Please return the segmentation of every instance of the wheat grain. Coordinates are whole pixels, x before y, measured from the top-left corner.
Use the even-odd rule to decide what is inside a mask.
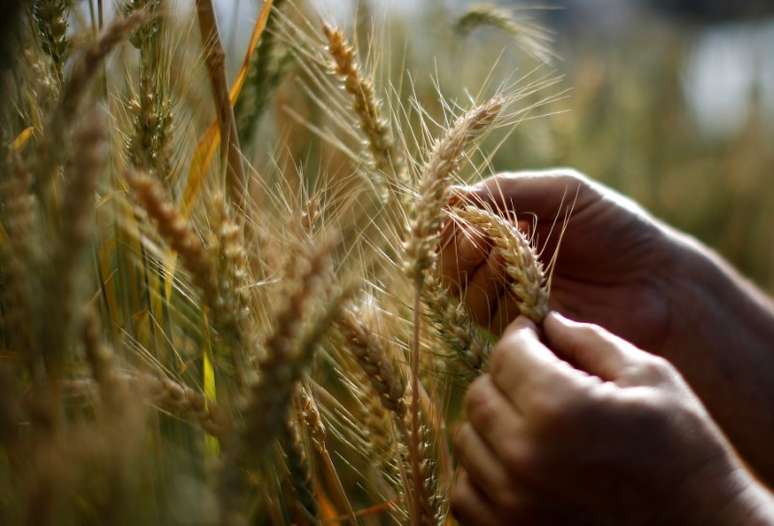
[[[297,410],[304,423],[315,448],[320,455],[326,455],[328,454],[325,442],[326,440],[326,429],[317,403],[309,391],[305,386],[300,385],[296,392],[296,404]]]

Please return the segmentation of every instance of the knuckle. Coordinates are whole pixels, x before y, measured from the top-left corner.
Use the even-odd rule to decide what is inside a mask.
[[[543,436],[550,436],[555,433],[560,433],[573,428],[583,423],[584,416],[589,412],[590,406],[593,402],[588,392],[578,389],[570,389],[564,386],[556,387],[556,383],[553,388],[546,388],[534,391],[529,395],[524,406],[524,411],[536,431]]]
[[[533,463],[533,459],[529,449],[524,442],[512,440],[506,443],[501,446],[500,457],[504,468],[511,476],[518,477],[530,470]]]
[[[501,339],[494,347],[490,355],[489,362],[489,369],[493,377],[496,377],[503,369],[508,361],[508,354],[510,351],[510,344],[507,342]]]
[[[458,455],[462,456],[461,454],[465,449],[467,441],[466,432],[464,427],[462,427],[453,435],[452,440],[455,451]]]
[[[535,380],[534,387],[526,396],[525,412],[545,418],[550,419],[560,418],[566,411],[568,406],[573,400],[566,391],[566,387],[554,380],[556,375],[548,374],[543,374],[541,377]]]
[[[485,380],[479,378],[474,386],[472,386],[468,392],[465,404],[465,410],[472,426],[479,430],[485,430],[490,428],[494,420],[503,415],[499,415],[490,391]]]
[[[600,340],[604,338],[605,331],[599,325],[590,323],[582,323],[578,328],[581,337],[588,340]]]
[[[581,191],[588,190],[591,186],[590,182],[587,176],[578,170],[571,168],[562,168],[556,171],[558,179],[569,187],[573,189],[577,188]]]
[[[509,487],[500,487],[495,490],[492,495],[493,500],[501,513],[508,514],[515,512],[520,506],[520,497]]]
[[[469,417],[481,411],[487,411],[487,406],[491,405],[489,398],[488,390],[485,383],[486,381],[484,376],[478,378],[472,383],[467,392],[465,398],[465,408]]]
[[[646,380],[657,382],[666,380],[672,378],[674,369],[671,364],[664,358],[657,356],[650,356],[643,360],[640,366],[641,373]]]
[[[540,421],[549,422],[562,419],[567,409],[564,398],[558,391],[553,391],[541,390],[532,394],[528,400],[528,408],[529,413],[539,418]]]

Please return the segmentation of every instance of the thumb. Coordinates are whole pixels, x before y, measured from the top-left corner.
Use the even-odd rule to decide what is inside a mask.
[[[568,319],[556,312],[551,312],[546,318],[543,325],[544,333],[549,345],[556,354],[570,362],[576,367],[607,381],[614,381],[618,379],[626,367],[639,361],[641,351],[621,338],[596,325],[576,322]]]
[[[548,170],[544,171],[505,173],[488,178],[471,187],[466,188],[468,200],[496,210],[533,214],[539,220],[545,222],[561,216],[567,204],[566,197],[571,201],[578,191],[581,203],[588,195],[589,183],[585,177],[571,170]]]

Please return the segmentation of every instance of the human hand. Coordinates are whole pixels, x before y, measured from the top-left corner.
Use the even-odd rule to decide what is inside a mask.
[[[658,352],[668,335],[670,323],[670,294],[680,248],[677,238],[634,203],[609,189],[569,170],[497,175],[473,187],[467,187],[460,196],[465,200],[491,207],[505,215],[517,211],[521,226],[534,225],[536,238],[545,264],[556,249],[560,226],[574,201],[572,214],[563,235],[552,279],[551,307],[581,320],[600,324],[651,352]],[[450,223],[453,227],[445,229],[439,266],[443,277],[463,295],[474,319],[498,335],[518,314],[517,300],[508,293],[497,258],[481,233]]]
[[[544,322],[545,345],[533,324],[522,317],[509,326],[491,356],[490,371],[473,382],[465,399],[468,421],[454,437],[462,470],[452,494],[452,508],[462,523],[488,526],[502,524],[649,524],[714,525],[773,524],[771,498],[742,468],[719,429],[676,370],[664,359],[653,356],[596,326],[574,323],[552,312]]]

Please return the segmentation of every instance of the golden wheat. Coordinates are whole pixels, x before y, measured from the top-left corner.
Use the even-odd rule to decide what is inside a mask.
[[[406,243],[406,269],[410,278],[419,283],[423,280],[426,272],[433,264],[435,257],[435,249],[442,220],[442,210],[448,200],[447,193],[452,180],[463,161],[463,155],[472,142],[488,129],[495,121],[502,109],[505,100],[500,96],[495,96],[483,104],[475,107],[459,117],[440,139],[436,140],[423,168],[408,239]]]
[[[519,230],[516,226],[501,216],[473,206],[467,206],[456,212],[463,221],[486,234],[494,245],[494,251],[504,260],[504,271],[508,281],[509,289],[518,300],[518,307],[521,314],[540,324],[549,312],[548,298],[549,300],[548,280],[542,264],[530,242]]]
[[[372,79],[364,75],[358,62],[355,50],[340,30],[324,23],[323,31],[328,43],[328,51],[333,61],[333,71],[343,82],[343,87],[352,99],[352,109],[358,119],[361,128],[366,137],[369,150],[376,169],[386,178],[385,184],[388,194],[394,197],[399,193],[401,187],[406,184],[407,173],[404,159],[397,149],[388,119],[383,116],[382,104],[376,95]]]

